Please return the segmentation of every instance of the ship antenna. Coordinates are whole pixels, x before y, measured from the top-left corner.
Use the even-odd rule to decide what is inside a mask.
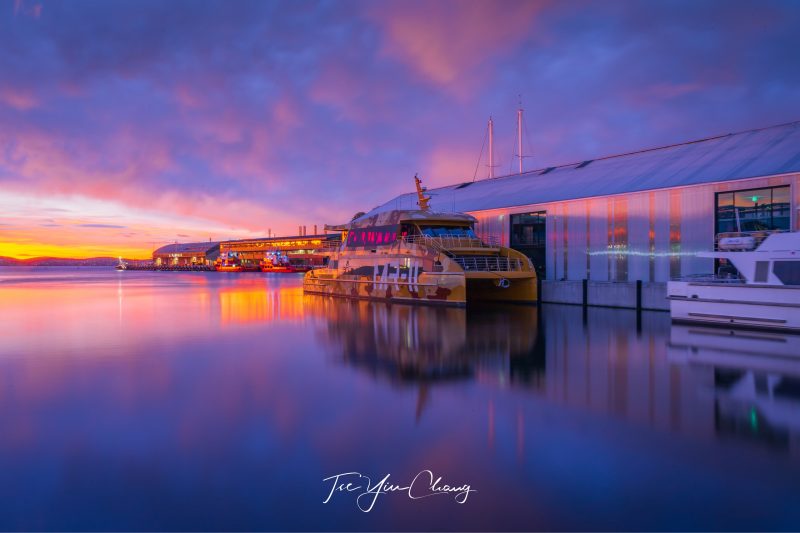
[[[430,210],[429,202],[431,197],[424,194],[427,189],[421,185],[421,182],[416,173],[414,177],[416,189],[418,197],[418,206],[423,210]]]
[[[523,126],[523,110],[522,106],[521,95],[519,97],[519,105],[517,113],[517,137],[518,147],[517,147],[519,162],[519,174],[523,174],[523,150],[522,146]]]

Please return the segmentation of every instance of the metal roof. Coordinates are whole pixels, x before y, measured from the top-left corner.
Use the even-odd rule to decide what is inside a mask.
[[[202,242],[198,243],[176,243],[163,246],[154,251],[154,255],[158,254],[162,255],[164,254],[185,253],[207,253],[219,246],[220,242]]]
[[[466,212],[626,193],[782,174],[800,171],[800,121],[782,125],[730,134],[689,142],[529,171],[519,174],[457,184],[428,190],[433,210]],[[399,196],[372,210],[367,216],[387,210],[415,208],[417,198],[416,192]]]

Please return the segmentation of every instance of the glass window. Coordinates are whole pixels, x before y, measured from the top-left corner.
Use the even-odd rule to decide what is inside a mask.
[[[790,230],[790,190],[789,186],[743,190],[732,192],[718,193],[716,197],[716,233],[733,232],[744,232]]]
[[[421,228],[422,234],[429,237],[440,237],[455,236],[477,238],[471,227],[445,226],[425,226]]]
[[[773,225],[774,225],[782,229],[790,229],[790,223],[791,204],[790,197],[790,189],[787,185],[786,187],[773,188],[772,203],[772,207]]]
[[[546,212],[537,212],[533,213],[528,213],[511,215],[511,246],[536,246],[543,245],[546,238]]]
[[[784,285],[800,285],[800,261],[794,260],[786,260],[784,261],[779,260],[774,261],[773,272]]]
[[[768,278],[769,261],[756,261],[755,276],[754,281],[758,283],[766,283]]]
[[[736,225],[734,211],[733,193],[721,193],[717,195],[717,233],[726,232],[732,232],[736,231]]]
[[[510,215],[510,243],[511,247],[523,253],[530,258],[540,278],[544,279],[546,275],[545,268],[546,236],[546,211],[528,213],[514,214]]]

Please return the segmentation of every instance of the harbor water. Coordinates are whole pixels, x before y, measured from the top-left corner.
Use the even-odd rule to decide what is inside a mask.
[[[672,326],[668,313],[560,305],[449,308],[395,305],[303,295],[300,274],[121,271],[99,268],[5,268],[0,273],[0,530],[799,530],[800,518],[800,336]],[[372,495],[365,490],[388,476],[385,486],[416,487]],[[363,489],[335,490],[334,480],[349,481]]]

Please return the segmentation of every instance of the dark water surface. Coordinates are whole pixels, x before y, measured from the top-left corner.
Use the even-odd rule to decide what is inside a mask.
[[[521,530],[741,530],[800,529],[800,338],[671,326],[667,313],[643,313],[639,323],[634,311],[557,306],[444,309],[333,300],[303,295],[299,275],[121,272],[106,269],[0,268],[0,529],[51,530],[389,530]],[[357,509],[356,492],[338,492],[324,505],[332,484],[322,478],[357,471],[377,482],[389,473],[388,483],[406,486],[425,469],[452,486],[470,485],[472,491],[462,505],[450,493],[412,500],[408,491],[381,494],[368,514]],[[430,494],[427,472],[412,487],[412,495]]]

